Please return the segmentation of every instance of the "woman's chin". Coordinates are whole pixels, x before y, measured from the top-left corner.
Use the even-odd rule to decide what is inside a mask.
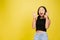
[[[42,17],[45,15],[40,15]]]

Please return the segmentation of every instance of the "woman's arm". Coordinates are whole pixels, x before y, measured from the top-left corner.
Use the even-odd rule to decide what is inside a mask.
[[[35,13],[33,15],[32,27],[33,29],[36,28],[36,21],[37,17]]]
[[[33,18],[32,27],[33,29],[36,28],[36,19]]]
[[[48,16],[47,15],[46,20],[45,28],[48,29],[50,25],[50,20]]]

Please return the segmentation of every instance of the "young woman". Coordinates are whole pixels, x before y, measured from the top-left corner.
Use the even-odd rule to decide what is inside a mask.
[[[45,7],[43,6],[41,6],[39,7],[37,12],[38,16],[37,17],[34,13],[33,17],[33,21],[32,26],[33,29],[36,28],[36,32],[34,38],[34,40],[48,40],[48,36],[46,32],[49,27],[50,23],[50,20],[47,14],[47,11]]]

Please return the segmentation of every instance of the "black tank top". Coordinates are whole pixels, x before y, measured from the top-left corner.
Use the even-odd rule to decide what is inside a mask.
[[[36,31],[39,30],[46,31],[45,25],[46,19],[40,19],[40,16],[37,17],[36,26]]]

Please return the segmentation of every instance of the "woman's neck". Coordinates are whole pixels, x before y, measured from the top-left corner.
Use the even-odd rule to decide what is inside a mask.
[[[41,16],[40,19],[44,19],[44,16]]]

